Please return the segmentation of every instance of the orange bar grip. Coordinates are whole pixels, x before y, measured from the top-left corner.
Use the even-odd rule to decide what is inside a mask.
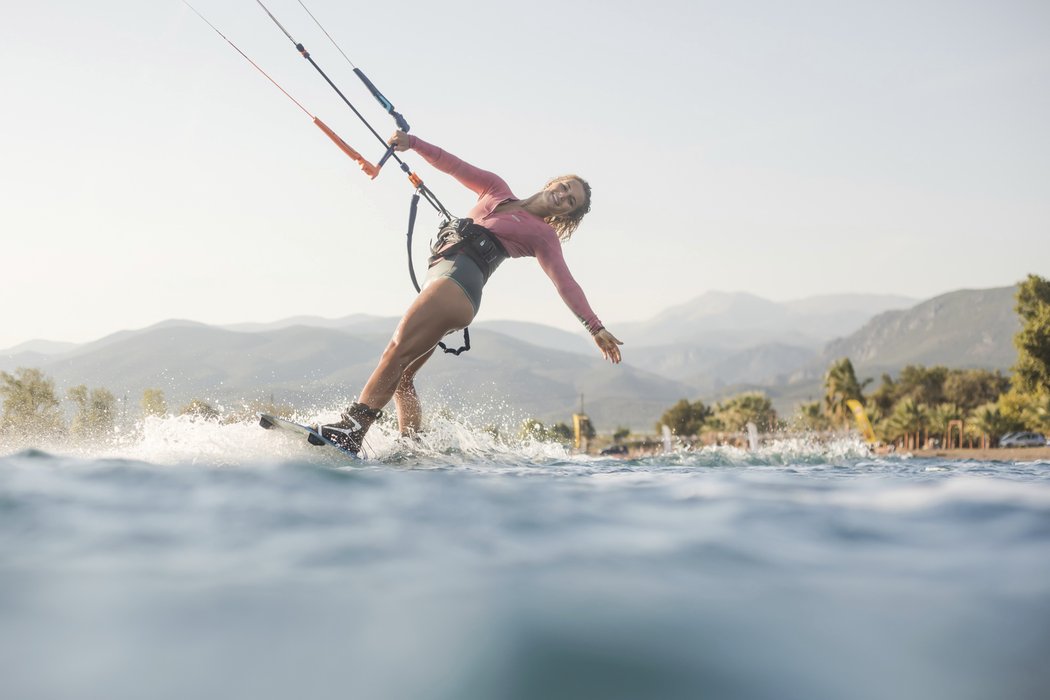
[[[375,166],[370,163],[359,153],[349,145],[322,121],[318,118],[314,116],[313,121],[344,153],[359,164],[364,173],[374,180],[380,171]]]
[[[414,172],[410,172],[408,176],[409,181],[416,187],[420,187],[423,183],[422,179]]]

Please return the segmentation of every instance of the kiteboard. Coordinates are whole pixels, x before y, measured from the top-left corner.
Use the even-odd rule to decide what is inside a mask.
[[[359,455],[324,437],[314,428],[263,413],[259,413],[259,425],[266,430],[275,429],[305,437],[310,444],[320,446],[327,446],[339,451],[342,455],[357,459]]]

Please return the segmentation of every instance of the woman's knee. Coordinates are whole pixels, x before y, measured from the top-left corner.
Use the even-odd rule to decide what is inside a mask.
[[[395,336],[388,344],[383,354],[383,362],[399,371],[399,387],[405,379],[405,374],[413,363],[422,355],[426,354],[433,346],[419,338],[408,340]],[[411,376],[415,372],[411,372],[408,378],[409,385],[411,385]]]

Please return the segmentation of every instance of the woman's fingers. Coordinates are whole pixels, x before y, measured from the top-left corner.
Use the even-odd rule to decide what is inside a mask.
[[[604,328],[595,335],[595,340],[604,358],[614,363],[619,363],[621,360],[621,353],[619,347],[623,343],[606,330]]]
[[[398,151],[404,151],[409,149],[409,137],[404,131],[398,130],[392,135],[388,141],[388,145],[392,146]]]

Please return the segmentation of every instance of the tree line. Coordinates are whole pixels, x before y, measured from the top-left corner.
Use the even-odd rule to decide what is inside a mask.
[[[709,406],[698,400],[690,402],[686,399],[681,399],[662,414],[655,427],[658,433],[664,424],[677,436],[697,436],[707,433],[743,432],[748,423],[754,423],[759,430],[770,432],[784,427],[779,419],[770,399],[763,392],[745,392]]]
[[[42,439],[53,441],[69,438],[79,441],[101,441],[114,437],[121,412],[127,412],[127,406],[121,407],[114,393],[104,387],[90,388],[83,384],[69,388],[61,398],[52,378],[35,368],[18,368],[14,373],[0,372],[0,397],[3,403],[0,418],[0,440],[7,444],[27,444]],[[209,420],[240,420],[252,416],[259,410],[279,414],[287,413],[287,407],[275,407],[272,403],[247,406],[226,416],[204,399],[195,399],[174,411],[174,415],[186,415]],[[163,390],[156,388],[146,388],[140,398],[138,415],[142,417],[162,417],[170,414]]]
[[[689,436],[706,432],[739,431],[750,421],[765,430],[796,428],[815,431],[850,429],[854,420],[846,402],[855,400],[863,404],[878,439],[886,444],[901,443],[917,444],[929,438],[945,443],[950,422],[964,421],[964,436],[971,444],[986,435],[994,442],[1006,432],[1025,430],[1050,432],[1050,281],[1031,274],[1018,287],[1015,307],[1022,325],[1014,340],[1019,355],[1011,376],[983,369],[951,369],[941,366],[927,367],[916,365],[904,367],[896,378],[884,373],[878,386],[867,392],[872,379],[858,380],[852,361],[846,357],[833,362],[824,376],[823,399],[801,404],[791,421],[779,421],[768,399],[761,393],[741,394],[708,408],[700,401],[681,400],[664,413],[656,427],[666,423],[676,435]]]

